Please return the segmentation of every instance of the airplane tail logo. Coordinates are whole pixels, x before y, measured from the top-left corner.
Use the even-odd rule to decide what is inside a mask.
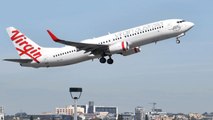
[[[40,63],[38,59],[42,56],[41,50],[42,48],[37,44],[33,42],[33,41],[23,34],[18,30],[13,27],[8,27],[7,30],[8,33],[10,38],[12,41],[15,47],[18,52],[18,53],[22,60],[23,59],[31,59],[36,62],[39,63]]]

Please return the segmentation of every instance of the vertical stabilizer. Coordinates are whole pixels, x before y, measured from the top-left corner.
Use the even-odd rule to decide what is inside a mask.
[[[23,34],[17,29],[13,27],[8,27],[7,30],[8,34],[16,49],[17,50],[19,55],[21,59],[31,59],[36,62],[39,63],[39,59],[42,55],[41,51],[42,47],[41,47],[26,36]]]

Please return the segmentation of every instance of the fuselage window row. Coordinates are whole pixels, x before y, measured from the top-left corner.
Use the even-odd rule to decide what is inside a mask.
[[[75,52],[77,50],[71,50],[73,51],[69,51],[62,53],[60,53],[56,55],[53,55],[53,57],[57,57],[71,53]]]

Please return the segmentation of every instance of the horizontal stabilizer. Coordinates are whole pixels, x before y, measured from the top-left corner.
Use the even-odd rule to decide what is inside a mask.
[[[4,61],[16,62],[21,63],[29,63],[33,61],[32,59],[4,59]]]

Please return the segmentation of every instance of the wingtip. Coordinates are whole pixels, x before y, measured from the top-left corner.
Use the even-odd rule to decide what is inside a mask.
[[[56,42],[61,41],[49,30],[47,30],[48,33],[52,39]]]

